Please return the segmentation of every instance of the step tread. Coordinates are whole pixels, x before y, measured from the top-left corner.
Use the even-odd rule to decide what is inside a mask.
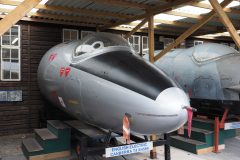
[[[37,139],[32,138],[28,138],[23,140],[23,144],[27,150],[29,152],[33,152],[42,151],[43,149],[41,145],[35,140]]]
[[[34,130],[36,134],[38,134],[41,138],[42,139],[44,140],[57,139],[58,137],[46,128],[41,128],[43,129],[36,129]]]
[[[58,129],[62,129],[71,128],[62,122],[58,120],[48,120],[47,123],[48,123],[54,127],[54,128]]]
[[[206,143],[199,141],[187,138],[180,136],[171,136],[171,138],[175,139],[188,143],[196,145],[202,145],[206,144]]]
[[[202,133],[207,134],[211,134],[214,132],[212,131],[211,131],[199,128],[193,127],[190,129],[193,131]],[[188,127],[186,126],[184,126],[184,129],[188,129]]]
[[[205,119],[193,118],[193,121],[204,122],[205,123],[214,124],[214,121],[209,119]]]

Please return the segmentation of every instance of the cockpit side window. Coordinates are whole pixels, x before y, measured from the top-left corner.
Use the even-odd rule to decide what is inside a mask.
[[[99,41],[97,41],[91,44],[92,45],[85,44],[79,45],[76,49],[74,55],[74,57],[77,57],[82,55],[85,54],[91,53],[98,49],[104,48],[104,46],[103,42]]]
[[[93,35],[90,35],[84,38],[76,44],[76,47],[73,53],[73,59],[78,60],[82,59],[84,58],[95,54],[100,50],[104,48],[111,47],[116,47],[114,46],[123,47],[130,47],[127,41],[118,35],[116,35],[108,33],[97,33]]]

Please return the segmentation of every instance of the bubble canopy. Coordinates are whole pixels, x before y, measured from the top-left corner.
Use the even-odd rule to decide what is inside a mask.
[[[199,62],[203,62],[215,59],[217,59],[230,55],[234,54],[238,54],[239,52],[233,48],[222,44],[210,43],[203,43],[205,44],[195,46],[192,54],[194,59]]]
[[[80,41],[79,42],[74,52],[74,53],[73,57],[77,57],[82,56],[87,54],[87,55],[95,53],[100,50],[103,49],[105,49],[109,47],[129,47],[130,49],[130,46],[126,40],[124,39],[119,35],[108,33],[95,33],[95,34],[87,36]]]

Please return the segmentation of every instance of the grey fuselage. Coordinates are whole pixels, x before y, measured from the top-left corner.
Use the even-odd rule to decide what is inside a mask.
[[[134,54],[132,50],[123,39],[115,35],[99,33],[83,40],[60,44],[49,50],[43,57],[40,63],[38,71],[38,78],[40,89],[44,96],[55,105],[67,112],[76,118],[88,123],[105,129],[109,129],[115,131],[122,131],[122,121],[125,114],[130,115],[130,123],[131,133],[148,135],[149,134],[167,133],[176,130],[187,121],[187,112],[184,107],[190,106],[188,96],[166,75],[158,68]],[[114,44],[121,41],[121,45]]]
[[[190,98],[194,99],[209,100],[227,102],[235,101],[239,101],[240,77],[240,56],[239,52],[234,49],[227,46],[221,44],[209,43],[204,44],[200,45],[186,49],[176,49],[168,53],[159,60],[155,62],[155,65],[161,69],[166,73],[173,79],[181,85],[185,92],[189,94]]]

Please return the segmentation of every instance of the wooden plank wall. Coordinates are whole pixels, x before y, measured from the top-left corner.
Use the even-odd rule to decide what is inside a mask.
[[[40,26],[36,24],[20,24],[21,28],[21,82],[0,82],[0,86],[1,90],[23,90],[23,101],[14,103],[0,103],[0,135],[6,135],[18,133],[22,133],[31,132],[33,128],[38,128],[40,125],[40,113],[43,112],[43,106],[47,105],[40,94],[37,82],[37,71],[38,65],[44,53],[53,46],[61,42],[62,40],[62,28],[56,27]]]

